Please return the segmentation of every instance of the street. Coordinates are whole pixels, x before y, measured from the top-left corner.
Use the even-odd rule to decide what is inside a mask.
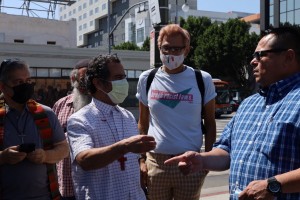
[[[227,171],[219,172],[210,172],[206,178],[201,192],[201,200],[222,200],[229,199],[228,188],[228,169]],[[228,115],[222,115],[220,118],[216,119],[217,131],[217,139],[219,138],[223,130],[226,125],[230,120],[234,114],[233,112],[232,114]]]

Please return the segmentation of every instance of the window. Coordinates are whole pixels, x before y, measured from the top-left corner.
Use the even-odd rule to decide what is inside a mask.
[[[81,11],[82,10],[82,6],[81,5],[78,7],[78,11]]]
[[[295,9],[299,9],[300,7],[300,1],[298,0],[296,0],[295,3]]]
[[[79,36],[79,41],[82,41],[82,35]]]
[[[56,45],[56,41],[47,41],[47,45]]]
[[[72,70],[73,69],[62,69],[62,73],[61,71],[62,75],[62,76],[67,77],[69,76]]]
[[[114,42],[117,42],[118,40],[118,39],[117,35],[114,35]]]
[[[294,12],[292,11],[290,12],[288,12],[287,15],[287,22],[291,23],[289,24],[294,24]]]
[[[31,67],[29,68],[31,77],[36,77],[36,72],[37,74],[36,69],[37,68],[33,68]]]
[[[122,36],[122,40],[125,40],[125,33],[123,33]]]
[[[24,40],[20,39],[14,39],[14,43],[24,43]]]
[[[103,41],[99,41],[99,46],[103,46]]]
[[[286,1],[281,1],[280,4],[280,13],[286,12],[286,8],[287,10],[286,5]]]
[[[85,22],[83,25],[83,29],[86,29],[87,28],[87,24]]]
[[[98,47],[98,42],[95,42],[94,46],[97,47]]]
[[[122,0],[122,3],[126,3],[127,0]]]
[[[106,8],[106,3],[102,4],[102,10],[105,10]]]
[[[295,11],[295,23],[296,25],[300,25],[300,9],[296,10]]]
[[[124,15],[126,11],[125,9],[123,10],[122,11],[122,15]]]
[[[82,19],[82,15],[80,15],[78,20],[81,21]]]
[[[83,4],[83,9],[87,8],[86,7],[86,3]]]
[[[295,6],[294,8],[294,0],[287,0],[287,11],[289,11],[294,10]]]
[[[144,28],[141,28],[137,29],[137,43],[143,42],[144,40]]]
[[[139,77],[142,73],[144,71],[138,70],[136,70],[135,73],[135,78],[139,78]]]
[[[79,26],[79,31],[83,30],[82,29],[82,25]]]
[[[92,16],[93,14],[93,10],[90,10],[89,12],[89,16]]]
[[[74,15],[76,13],[76,9],[74,7],[73,12]]]
[[[113,14],[113,19],[116,19],[117,17],[117,13]]]
[[[133,70],[128,70],[127,73],[127,78],[135,78],[135,71]]]
[[[97,37],[98,36],[98,32],[97,31],[94,35],[94,37]]]
[[[95,13],[99,13],[99,8],[97,8],[99,7],[95,8]]]
[[[67,17],[66,13],[65,15],[64,13],[64,19],[68,18]]]
[[[85,12],[83,15],[83,19],[86,19],[87,15]]]
[[[49,73],[48,69],[38,68],[37,69],[37,77],[49,77]]]
[[[89,0],[89,5],[92,5],[93,4],[93,0]]]
[[[57,68],[50,68],[49,71],[49,76],[52,77],[61,77],[61,70]]]
[[[102,31],[101,29],[99,32],[100,35],[103,35],[104,33],[103,29]]]
[[[60,10],[61,13],[63,9],[63,8],[61,5]]]
[[[68,16],[69,14],[69,18],[72,14],[72,11],[69,11]]]
[[[94,21],[92,21],[94,20],[90,21],[90,26],[93,26],[94,25]]]

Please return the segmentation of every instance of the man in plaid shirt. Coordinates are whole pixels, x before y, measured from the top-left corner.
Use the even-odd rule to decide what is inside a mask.
[[[53,110],[56,114],[62,126],[65,131],[65,134],[68,134],[66,129],[67,125],[67,120],[72,114],[80,109],[86,105],[91,101],[91,97],[88,94],[85,85],[85,74],[88,66],[89,60],[85,59],[79,61],[75,66],[71,73],[70,77],[72,86],[73,86],[73,90],[71,94],[58,100],[53,107]],[[73,184],[71,174],[71,166],[70,157],[68,157],[57,163],[57,171],[59,187],[60,192],[62,196],[62,200],[75,200],[75,197],[73,189]]]
[[[253,95],[243,101],[236,114],[225,128],[221,137],[214,145],[213,151],[201,153],[189,152],[168,160],[165,164],[177,163],[182,172],[186,174],[204,169],[220,171],[230,168],[229,188],[230,192],[230,199],[266,199],[289,200],[300,199],[300,80],[300,35],[298,31],[292,28],[286,27],[270,29],[264,37],[260,40],[254,53],[251,63],[256,81],[261,87],[259,93]]]

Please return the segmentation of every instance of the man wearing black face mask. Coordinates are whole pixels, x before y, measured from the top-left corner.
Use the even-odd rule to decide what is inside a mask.
[[[3,96],[4,104],[0,109],[0,199],[37,199],[42,200],[57,199],[60,195],[56,189],[57,183],[55,180],[55,173],[53,164],[57,162],[68,155],[68,146],[63,131],[55,114],[50,108],[37,103],[30,99],[33,93],[34,86],[31,82],[29,68],[25,62],[17,59],[9,59],[2,62],[0,68],[0,90]]]

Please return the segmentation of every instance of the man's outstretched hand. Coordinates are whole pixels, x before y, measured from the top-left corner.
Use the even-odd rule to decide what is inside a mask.
[[[185,175],[203,170],[203,158],[200,153],[192,151],[188,151],[183,154],[172,158],[165,161],[164,164],[168,165],[173,164],[178,164],[178,166],[181,172]]]

